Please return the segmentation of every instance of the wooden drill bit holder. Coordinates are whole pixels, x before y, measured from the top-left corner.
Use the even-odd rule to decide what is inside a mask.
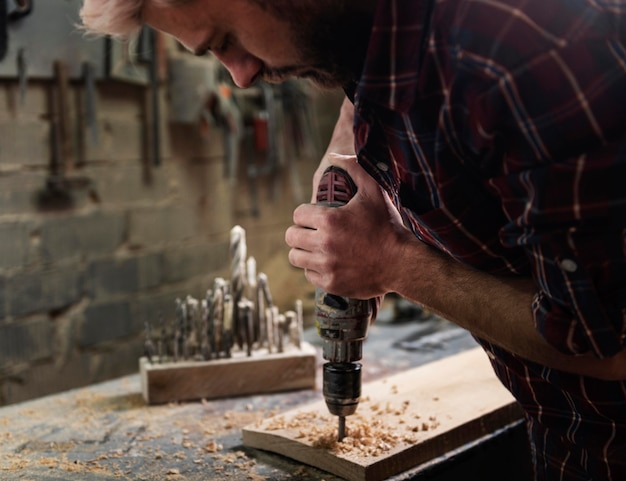
[[[203,361],[159,362],[157,357],[151,362],[145,357],[141,358],[139,364],[143,397],[148,404],[155,404],[203,399],[214,399],[227,397],[315,388],[316,364],[316,349],[308,343],[302,343],[299,349],[294,346],[288,346],[283,353],[269,353],[264,349],[254,351],[252,356],[248,357],[245,352],[234,351],[231,358]]]
[[[264,273],[256,274],[256,260],[252,257],[248,258],[244,229],[236,225],[231,231],[231,279],[217,278],[202,300],[189,296],[185,299],[176,299],[176,317],[168,322],[161,318],[159,336],[153,336],[153,325],[148,322],[146,326],[145,355],[139,363],[143,395],[147,403],[151,404],[267,393],[315,387],[316,363],[316,350],[309,344],[302,342],[303,321],[302,301],[296,301],[294,310],[281,314],[273,302],[267,277]]]

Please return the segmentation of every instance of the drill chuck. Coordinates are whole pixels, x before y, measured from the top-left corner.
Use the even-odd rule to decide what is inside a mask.
[[[323,391],[326,403],[330,413],[337,416],[344,417],[354,414],[360,401],[361,391],[361,363],[336,363],[328,362],[323,367]]]

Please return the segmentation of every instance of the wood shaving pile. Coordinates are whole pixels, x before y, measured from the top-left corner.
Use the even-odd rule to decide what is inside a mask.
[[[220,464],[218,465],[213,465],[213,469],[216,474],[219,475],[219,479],[240,479],[241,473],[247,473],[247,479],[254,481],[268,481],[272,478],[266,478],[253,473],[257,463],[255,459],[249,459],[243,451],[237,451],[220,454],[215,454],[212,458]]]
[[[339,443],[337,439],[337,418],[326,414],[322,414],[312,411],[299,413],[287,419],[281,416],[273,419],[264,425],[265,430],[274,431],[282,430],[295,432],[294,437],[314,447],[327,450],[335,454],[348,455],[352,457],[375,457],[384,455],[400,445],[409,445],[416,444],[419,440],[418,433],[433,430],[440,426],[436,416],[431,416],[426,420],[422,420],[419,416],[415,416],[411,419],[407,420],[405,415],[411,401],[405,400],[399,408],[388,403],[383,407],[376,403],[370,405],[369,398],[365,398],[361,402],[360,412],[347,418],[346,437]],[[398,417],[397,421],[391,425],[384,423],[380,418],[381,413]],[[369,413],[362,408],[365,404],[369,409]]]

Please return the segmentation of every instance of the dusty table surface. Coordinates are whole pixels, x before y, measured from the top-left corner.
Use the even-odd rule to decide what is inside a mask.
[[[318,389],[268,395],[260,395],[230,399],[148,406],[142,398],[139,376],[135,375],[27,402],[0,408],[0,480],[70,481],[131,480],[284,480],[339,481],[337,477],[280,456],[242,447],[241,429],[247,425],[298,406],[321,399],[321,371],[317,373]],[[417,366],[476,346],[475,341],[466,332],[436,319],[421,322],[389,323],[379,322],[372,328],[364,349],[364,381],[368,381]],[[319,366],[323,363],[318,337],[314,330],[305,332],[306,340],[317,346]],[[410,472],[390,479],[411,479]]]

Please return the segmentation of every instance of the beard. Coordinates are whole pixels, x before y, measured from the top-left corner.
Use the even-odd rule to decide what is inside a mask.
[[[291,42],[297,52],[300,59],[299,65],[276,68],[266,68],[263,73],[264,80],[271,82],[279,82],[291,76],[309,79],[322,88],[330,88],[344,87],[360,78],[364,63],[373,21],[373,17],[358,9],[347,6],[345,0],[300,0],[296,3],[291,0],[252,0],[278,18],[289,23],[292,33]]]

